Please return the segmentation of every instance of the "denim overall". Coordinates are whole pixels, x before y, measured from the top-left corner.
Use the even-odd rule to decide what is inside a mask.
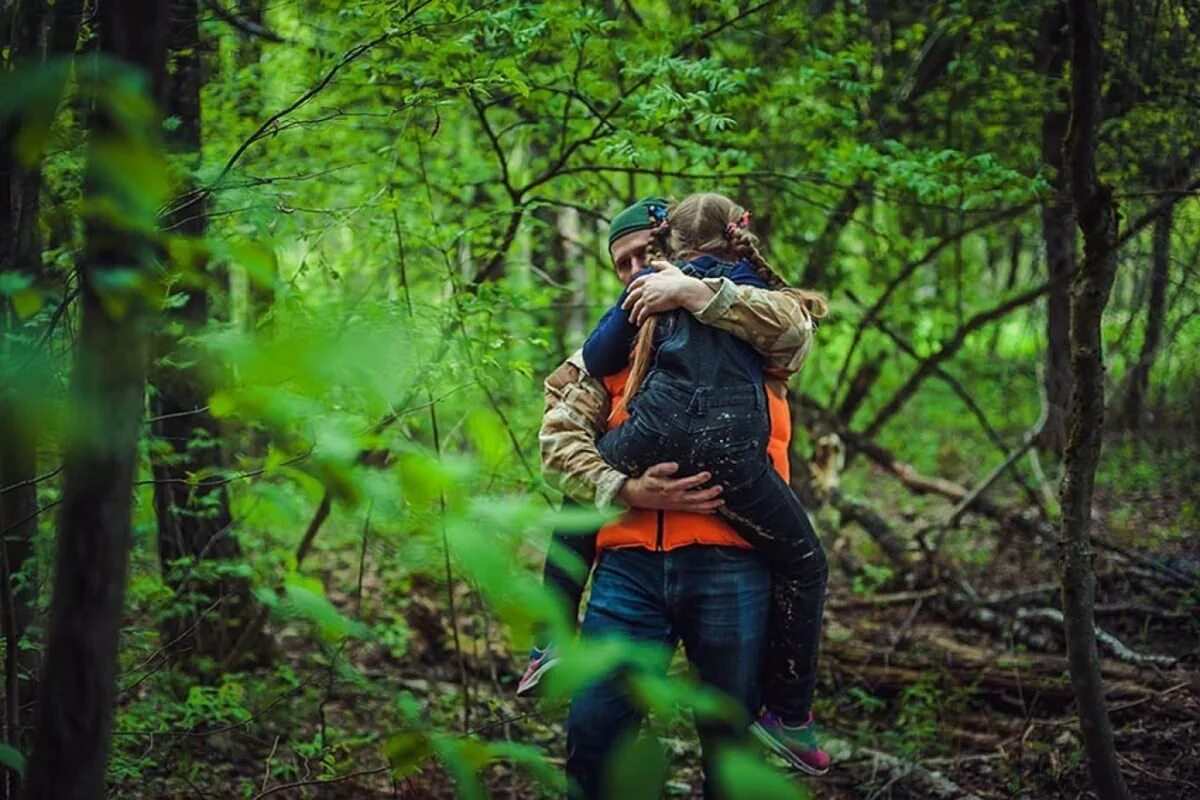
[[[767,707],[787,720],[803,720],[810,711],[814,687],[827,571],[826,557],[806,513],[789,486],[773,468],[766,453],[769,425],[761,366],[751,346],[716,328],[700,322],[683,308],[663,315],[657,329],[653,361],[641,386],[628,405],[630,419],[598,440],[599,452],[610,465],[628,475],[640,475],[653,464],[670,461],[679,463],[679,477],[707,470],[723,488],[721,515],[764,558],[772,573],[771,645],[768,663]],[[684,266],[684,271],[699,277],[727,277],[733,265],[709,261]]]
[[[600,452],[608,463],[627,474],[638,475],[654,464],[671,460],[680,464],[679,476],[707,470],[729,490],[761,477],[762,470],[771,469],[765,450],[770,431],[760,361],[750,345],[717,328],[700,322],[681,308],[662,315],[657,328],[652,362],[640,387],[628,404],[629,420],[600,439]],[[682,271],[696,277],[727,277],[734,266],[707,259],[712,265],[684,264]]]

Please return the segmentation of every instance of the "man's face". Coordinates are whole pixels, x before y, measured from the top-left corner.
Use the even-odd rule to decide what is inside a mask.
[[[647,250],[651,240],[650,230],[630,232],[613,242],[610,251],[617,274],[622,283],[627,285],[633,276],[647,265]]]

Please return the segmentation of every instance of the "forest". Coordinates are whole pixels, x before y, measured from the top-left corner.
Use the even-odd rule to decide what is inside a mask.
[[[645,722],[619,739],[604,762],[603,798],[1119,799],[1200,797],[1200,142],[1200,6],[1190,0],[358,0],[9,0],[0,6],[0,539],[0,795],[4,798],[531,798],[576,796],[567,714],[573,698],[615,673]],[[623,292],[609,231],[630,203],[702,192],[732,197],[782,281],[829,298],[803,367],[788,382],[790,487],[810,517],[829,566],[811,727],[833,764],[822,778],[801,776],[745,732],[703,759],[697,729],[745,713],[692,665],[693,649],[582,635],[541,576],[552,531],[591,532],[624,513],[620,503],[564,503],[563,486],[544,469],[549,382]],[[537,632],[551,626],[562,658],[533,697],[516,696]],[[735,549],[760,574],[773,565]]]

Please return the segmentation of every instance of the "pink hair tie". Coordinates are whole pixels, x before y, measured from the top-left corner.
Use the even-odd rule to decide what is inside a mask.
[[[732,241],[739,229],[748,229],[751,217],[751,212],[747,210],[741,215],[737,221],[732,221],[727,224],[724,233],[726,240]]]

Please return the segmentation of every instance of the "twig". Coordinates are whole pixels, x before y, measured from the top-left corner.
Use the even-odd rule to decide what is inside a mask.
[[[439,518],[443,548],[444,565],[447,588],[447,600],[462,692],[462,727],[464,732],[470,728],[470,692],[465,657],[462,650],[454,592],[454,584],[448,536],[445,523],[446,509],[445,491],[439,490]],[[435,453],[440,462],[442,455],[440,431],[435,405],[430,405],[429,409]]]
[[[49,472],[42,475],[20,481],[16,483],[0,488],[0,495],[12,491],[47,480],[57,475],[63,470],[61,466]]]
[[[1158,654],[1145,654],[1132,650],[1116,637],[1097,626],[1095,632],[1098,643],[1105,645],[1118,660],[1133,664],[1172,667],[1177,663],[1177,658]],[[1017,612],[1017,620],[1040,620],[1063,624],[1063,615],[1060,610],[1052,608],[1038,608],[1032,609],[1020,608]]]
[[[883,767],[892,777],[893,781],[910,779],[921,784],[926,792],[923,796],[940,800],[981,800],[979,796],[959,786],[940,772],[929,769],[917,761],[907,762],[887,753],[869,748],[856,746],[848,742],[842,742],[844,746],[857,756],[865,756],[873,761],[875,767]]]
[[[316,786],[334,784],[372,775],[377,775],[387,772],[391,769],[390,765],[376,768],[360,771],[337,777],[298,781],[291,783],[278,785],[253,796],[250,800],[259,800],[281,792],[288,791],[309,786]]]
[[[891,281],[880,296],[871,306],[858,324],[834,384],[834,397],[839,393],[848,369],[864,331],[871,324],[899,286],[921,267],[931,261],[944,250],[966,236],[1018,216],[1030,208],[1030,204],[1024,204],[984,218],[971,225],[959,229],[955,234],[940,241],[921,256],[907,263]]]
[[[867,607],[878,607],[887,605],[900,604],[933,598],[943,594],[943,589],[939,588],[926,589],[884,594],[860,596],[839,600],[831,600],[827,603],[827,607],[834,610]]]
[[[260,124],[256,130],[236,148],[216,177],[206,186],[180,197],[180,208],[212,194],[246,151],[258,141],[266,137],[279,120],[307,103],[327,87],[339,71],[378,45],[398,35],[411,32],[391,29],[366,42],[349,49],[325,74],[316,84],[283,109],[273,114]],[[402,25],[430,4],[433,0],[425,0],[414,5],[397,23]]]
[[[12,531],[17,529],[26,522],[37,517],[42,513],[58,506],[62,501],[59,499],[50,502],[19,519],[2,530],[0,530],[0,538],[2,538]]]
[[[358,577],[355,596],[355,612],[356,616],[361,616],[361,609],[365,568],[365,561],[370,530],[371,515],[373,510],[373,498],[368,507],[363,529],[362,540],[359,557]]]
[[[265,762],[263,779],[261,784],[260,791],[266,791],[270,775],[270,768],[271,762],[279,744],[280,736],[276,735],[270,752]]]
[[[954,507],[946,519],[945,523],[947,527],[956,525],[964,512],[1010,467],[1027,451],[1033,447],[1045,426],[1049,416],[1049,403],[1043,403],[1040,417],[1025,435],[1020,445],[1010,453],[982,480],[967,493]]]
[[[928,376],[943,362],[955,355],[972,332],[1006,316],[1017,309],[1029,304],[1046,294],[1053,287],[1066,282],[1071,278],[1071,273],[1065,273],[974,315],[957,328],[953,336],[943,342],[937,351],[923,361],[919,367],[876,415],[864,430],[869,437],[875,435],[891,417],[895,415],[913,395]]]
[[[274,43],[287,44],[300,44],[278,34],[259,23],[244,19],[222,6],[218,0],[204,0],[204,5],[220,19],[236,29],[245,33]]]

